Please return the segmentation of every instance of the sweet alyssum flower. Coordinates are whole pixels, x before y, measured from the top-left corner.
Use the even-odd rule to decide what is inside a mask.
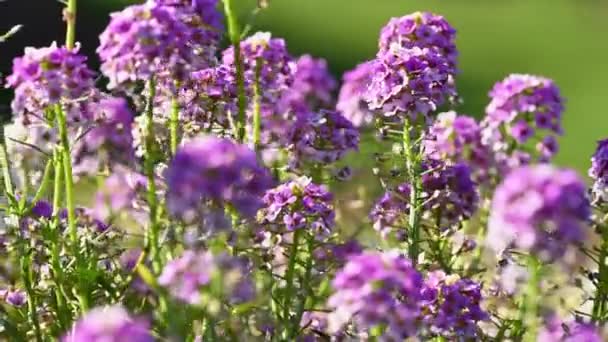
[[[314,184],[308,177],[302,177],[281,185],[266,192],[263,198],[265,206],[259,211],[258,216],[261,225],[272,232],[277,233],[285,233],[294,231],[297,229],[308,229],[314,231],[314,235],[329,235],[335,223],[335,215],[332,202],[333,198],[332,194],[327,190],[325,186]]]
[[[477,209],[478,203],[478,194],[475,185],[472,181],[469,167],[465,164],[447,165],[435,160],[427,160],[423,166],[424,173],[422,177],[422,196],[421,200],[424,204],[422,208],[423,212],[422,216],[432,224],[443,230],[451,228],[473,215]],[[369,215],[375,229],[384,235],[394,232],[400,234],[405,232],[407,225],[407,219],[410,208],[409,204],[411,187],[410,183],[404,183],[385,193],[374,206]]]
[[[451,66],[455,67],[458,54],[455,43],[456,31],[447,21],[443,16],[438,15],[428,12],[417,12],[405,16],[393,18],[382,28],[379,41],[379,47],[380,51],[387,51],[391,49],[391,45],[396,44],[405,48],[419,47],[422,48],[433,48],[438,50],[442,55],[446,56]]]
[[[137,342],[150,342],[154,341],[147,322],[130,316],[128,312],[120,305],[100,308],[95,308],[85,314],[62,339],[63,342],[94,342],[117,341],[127,340]]]
[[[590,207],[586,195],[586,187],[575,171],[559,169],[548,165],[523,166],[512,171],[496,189],[492,202],[492,208],[489,220],[487,240],[488,245],[498,252],[500,252],[511,245],[529,252],[545,260],[561,259],[568,255],[567,251],[582,243],[586,235],[586,224],[590,214]]]
[[[87,67],[86,62],[87,58],[79,54],[79,47],[69,50],[64,47],[59,47],[54,42],[51,46],[43,48],[26,48],[23,56],[16,58],[13,62],[13,72],[7,79],[7,86],[15,90],[15,96],[11,105],[13,113],[20,115],[21,122],[26,125],[32,122],[44,122],[45,112],[55,105],[80,101],[90,95],[94,87],[94,72]],[[68,111],[67,116],[68,121],[78,122],[83,120],[82,113],[76,103],[63,108]]]
[[[272,184],[272,180],[268,171],[258,164],[255,152],[243,145],[239,145],[228,139],[206,136],[189,141],[181,146],[170,163],[166,172],[167,188],[167,205],[170,213],[188,222],[192,222],[199,216],[200,210],[206,206],[220,211],[229,206],[233,208],[245,217],[253,217],[262,205],[261,197]]]
[[[372,329],[379,326],[384,327],[383,338],[399,340],[416,335],[421,311],[420,304],[421,297],[420,290],[424,283],[421,275],[412,265],[409,259],[399,254],[391,252],[364,252],[351,256],[347,263],[336,275],[332,282],[334,293],[329,299],[327,304],[332,310],[328,317],[328,328],[330,332],[340,331],[347,323],[352,322],[354,331],[361,333],[368,332]]]
[[[288,135],[290,159],[291,165],[297,167],[304,163],[310,163],[322,165],[332,164],[342,158],[347,152],[357,150],[359,142],[359,133],[352,123],[348,120],[339,112],[327,110],[322,110],[318,112],[299,116]]]
[[[589,176],[595,181],[592,188],[593,195],[595,200],[601,200],[605,201],[608,197],[608,139],[598,141],[596,150],[591,159],[591,166],[588,172]]]
[[[160,285],[166,287],[172,296],[181,301],[195,305],[205,305],[205,291],[216,298],[224,298],[233,303],[242,303],[252,299],[255,293],[255,288],[249,277],[248,265],[245,259],[236,258],[224,253],[215,255],[210,252],[198,252],[187,250],[178,258],[167,263],[158,280]],[[218,290],[222,293],[212,293]]]
[[[525,154],[531,159],[534,155],[542,162],[550,161],[557,152],[559,146],[554,138],[562,133],[561,121],[564,105],[558,88],[551,79],[530,75],[512,74],[494,86],[490,93],[491,101],[486,110],[487,116],[482,122],[484,141],[497,155],[504,154],[503,159],[509,159],[514,154]],[[516,160],[507,163],[514,165],[518,164]],[[521,157],[515,157],[520,160],[527,161]],[[533,146],[525,147],[533,142]]]
[[[374,62],[368,61],[358,65],[352,70],[346,72],[343,76],[336,109],[342,113],[346,118],[352,122],[355,127],[362,127],[371,125],[374,121],[374,116],[373,112],[369,110],[367,103],[363,97],[371,80]]]

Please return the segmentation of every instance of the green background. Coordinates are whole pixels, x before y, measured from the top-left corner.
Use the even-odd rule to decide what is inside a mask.
[[[608,1],[600,0],[326,0],[269,0],[270,7],[253,18],[250,13],[258,0],[236,0],[242,23],[253,22],[255,29],[271,31],[276,36],[284,37],[293,55],[308,53],[328,59],[332,70],[338,76],[358,63],[374,57],[379,30],[391,17],[404,15],[419,10],[428,10],[444,15],[457,30],[461,73],[458,78],[459,90],[465,101],[458,111],[479,117],[483,115],[488,92],[493,83],[514,72],[538,74],[555,79],[567,101],[564,119],[565,135],[560,138],[561,150],[556,161],[560,164],[575,167],[582,172],[586,170],[597,139],[608,136],[608,125],[606,104],[608,67]],[[27,26],[8,45],[0,46],[0,71],[8,72],[11,58],[21,52],[24,45],[48,44],[52,39],[62,41],[63,35],[59,6],[53,0],[8,0],[0,4],[0,31],[7,30],[11,25],[21,23]],[[123,7],[128,1],[110,0],[81,0],[78,29],[78,37],[95,62],[93,53],[99,32],[108,21],[107,12]],[[48,10],[40,8],[32,12],[38,6],[56,6]],[[4,104],[9,101],[6,91],[2,96]]]

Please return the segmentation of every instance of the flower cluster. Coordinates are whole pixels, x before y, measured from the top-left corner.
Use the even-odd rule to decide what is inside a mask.
[[[13,72],[7,79],[7,86],[13,88],[15,92],[15,97],[12,103],[12,112],[21,115],[22,124],[28,125],[32,122],[44,122],[45,112],[49,110],[55,110],[53,106],[82,100],[88,96],[94,88],[94,72],[87,67],[86,62],[87,58],[79,54],[78,47],[71,50],[64,47],[60,47],[53,43],[50,47],[40,48],[26,48],[23,56],[15,59],[13,63]],[[75,108],[68,111],[68,120],[76,122],[83,120],[81,112]]]
[[[209,205],[221,210],[228,206],[232,207],[245,217],[253,217],[262,205],[261,197],[271,185],[272,181],[267,170],[259,165],[255,153],[245,146],[239,145],[230,140],[208,136],[192,140],[184,144],[177,152],[167,169],[166,176],[168,189],[167,196],[167,205],[171,214],[188,222],[195,220],[202,205]]]
[[[448,276],[442,271],[436,271],[428,274],[422,293],[424,319],[430,328],[431,333],[449,338],[462,339],[473,339],[477,337],[479,329],[476,323],[489,319],[488,315],[480,306],[482,298],[481,285],[470,279],[462,279],[457,276]]]
[[[575,247],[583,242],[587,233],[585,227],[590,215],[589,203],[586,197],[586,186],[574,171],[558,169],[548,165],[521,167],[512,171],[496,189],[492,203],[492,209],[489,220],[487,242],[495,251],[500,252],[512,244],[516,247],[527,251],[544,259],[563,259],[568,248]]]
[[[289,134],[288,139],[290,143],[288,148],[290,152],[292,165],[297,166],[307,163],[320,164],[322,165],[334,163],[343,157],[347,152],[357,150],[359,142],[359,133],[352,123],[348,120],[339,112],[327,110],[322,110],[317,113],[312,113],[306,116],[300,116],[295,123]]]
[[[346,72],[343,76],[342,82],[336,107],[338,111],[342,112],[345,117],[352,122],[354,126],[359,127],[368,126],[372,124],[374,120],[373,112],[369,110],[367,103],[365,100],[364,95],[371,80],[374,62],[372,61],[367,61],[356,66],[353,70]]]
[[[600,333],[600,329],[592,324],[588,324],[575,322],[569,322],[565,323],[556,317],[551,317],[548,322],[540,332],[537,339],[538,342],[574,342],[578,341],[593,342],[598,342],[605,341],[605,336]]]
[[[592,189],[595,200],[602,199],[604,202],[608,197],[607,189],[608,191],[608,139],[598,141],[596,150],[591,159],[591,167],[588,172],[589,175],[594,181]]]
[[[100,308],[96,308],[86,313],[85,316],[78,321],[67,335],[63,337],[62,341],[67,342],[85,342],[120,341],[127,340],[137,342],[150,342],[155,341],[149,328],[148,323],[142,320],[132,318],[126,310],[121,306],[115,306]]]
[[[415,335],[418,327],[418,319],[421,311],[420,304],[423,281],[421,274],[415,270],[410,261],[403,256],[395,253],[365,252],[351,257],[344,267],[337,273],[332,283],[335,292],[328,300],[329,307],[333,309],[329,316],[329,331],[339,331],[351,320],[357,332],[364,332],[375,327],[384,326],[385,330],[384,334],[387,339],[401,340]]]
[[[457,164],[453,166],[444,165],[440,162],[429,159],[423,167],[425,173],[422,179],[422,195],[421,202],[425,203],[422,209],[424,217],[436,223],[439,228],[445,230],[457,225],[465,219],[469,218],[475,213],[478,203],[478,194],[475,185],[471,180],[470,169],[464,164]],[[398,186],[393,190],[386,192],[376,203],[370,213],[370,218],[375,229],[385,236],[389,233],[395,231],[400,234],[407,226],[407,218],[410,208],[409,199],[410,201],[411,184],[405,183]]]
[[[308,177],[302,177],[278,186],[279,187],[267,191],[263,198],[264,206],[258,214],[260,223],[265,227],[271,231],[279,233],[289,232],[298,229],[310,229],[315,231],[315,235],[326,235],[330,233],[334,225],[335,214],[332,203],[333,197],[331,193],[323,186],[315,185]]]
[[[214,295],[227,299],[233,303],[241,303],[251,300],[255,294],[255,289],[248,275],[248,265],[244,260],[224,254],[215,255],[210,252],[196,252],[188,250],[180,257],[167,263],[158,280],[160,285],[167,288],[173,297],[190,304],[199,305],[205,305],[204,291],[222,291]]]
[[[436,49],[447,58],[451,66],[455,67],[458,54],[455,42],[456,31],[447,21],[443,16],[438,15],[428,12],[417,12],[412,14],[401,17],[391,19],[382,29],[379,41],[379,47],[380,51],[389,51],[394,44],[406,48],[411,48],[415,47]]]
[[[523,154],[527,156],[523,161],[532,157],[534,152],[524,148],[526,144],[536,139],[539,140],[534,147],[539,160],[545,162],[550,161],[557,152],[558,148],[556,136],[562,134],[561,121],[564,105],[559,90],[552,80],[546,78],[530,75],[513,74],[496,84],[490,93],[491,101],[486,110],[487,115],[482,124],[484,132],[484,143],[489,146],[498,154],[505,154],[505,159],[512,155]],[[510,163],[514,165],[521,164],[515,160]],[[515,143],[515,152],[513,150],[511,141]],[[515,159],[522,160],[521,155]]]

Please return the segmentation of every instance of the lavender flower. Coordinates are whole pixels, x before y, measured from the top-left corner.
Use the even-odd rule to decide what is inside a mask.
[[[511,244],[538,256],[546,260],[563,259],[568,248],[572,248],[583,242],[586,234],[585,226],[590,214],[590,207],[586,195],[586,186],[574,171],[558,169],[548,165],[524,166],[512,171],[498,187],[493,197],[487,240],[488,244],[499,253]]]
[[[111,80],[107,87],[111,89],[139,81],[147,81],[155,77],[162,79],[181,80],[185,78],[187,73],[200,67],[201,54],[209,53],[208,49],[215,44],[215,40],[206,34],[207,30],[198,23],[193,26],[183,21],[183,11],[177,11],[172,7],[160,5],[150,1],[142,5],[133,5],[111,15],[111,21],[100,37],[100,45],[97,51],[102,62],[101,71]],[[201,39],[209,39],[209,41],[201,41]]]
[[[91,342],[114,341],[120,341],[127,340],[137,342],[152,342],[154,340],[148,326],[147,322],[132,318],[122,306],[114,306],[94,309],[85,314],[62,339],[63,342]]]
[[[367,103],[363,97],[371,80],[374,63],[373,61],[368,61],[358,65],[352,70],[345,73],[342,80],[343,82],[340,91],[336,107],[338,111],[342,112],[345,117],[352,122],[355,127],[362,127],[371,125],[374,120],[373,112],[369,110]]]
[[[478,331],[477,323],[488,319],[489,315],[479,306],[482,299],[481,285],[469,279],[462,279],[457,276],[448,276],[440,270],[429,273],[422,292],[424,320],[429,327],[431,332],[447,338],[452,338],[457,340],[468,339],[476,339]]]
[[[126,214],[140,224],[146,225],[148,221],[149,215],[146,209],[145,196],[148,182],[145,176],[138,173],[121,168],[113,173],[106,179],[96,195],[93,211],[93,216],[103,221],[110,222],[115,219],[120,218],[122,214]]]
[[[417,12],[398,18],[392,18],[382,29],[379,41],[379,47],[380,51],[389,51],[394,44],[408,49],[415,47],[437,49],[439,53],[447,57],[449,63],[452,67],[456,66],[458,54],[455,43],[456,30],[447,22],[443,16],[438,15],[428,12]]]
[[[235,258],[226,254],[214,255],[210,252],[196,252],[188,250],[179,258],[171,261],[165,266],[158,280],[160,285],[167,288],[172,296],[181,301],[194,305],[203,305],[203,294],[204,290],[213,291],[221,290],[222,294],[214,293],[228,299],[233,303],[241,303],[251,300],[254,295],[255,289],[249,277],[248,266],[244,259]],[[212,283],[217,285],[212,287]]]
[[[324,108],[329,108],[333,106],[335,101],[332,93],[337,88],[337,82],[328,70],[327,62],[323,59],[317,59],[309,55],[302,55],[296,62],[292,85],[286,92],[281,100],[282,112],[292,112],[304,114]]]
[[[13,72],[7,79],[7,86],[14,89],[15,97],[12,103],[12,112],[21,115],[21,120],[24,125],[28,125],[33,122],[42,123],[45,115],[45,111],[55,105],[77,100],[88,96],[94,87],[94,74],[86,65],[87,58],[79,54],[79,47],[69,50],[64,47],[58,47],[54,42],[50,47],[40,48],[26,48],[23,56],[16,58],[13,62]],[[68,120],[72,122],[83,121],[82,114],[77,105],[67,106],[68,112]]]
[[[21,307],[26,304],[27,300],[27,296],[25,292],[20,290],[7,290],[5,294],[4,293],[5,300],[7,303],[15,307]]]
[[[550,161],[557,151],[558,147],[554,136],[562,134],[561,121],[562,113],[564,109],[563,102],[559,90],[552,80],[536,76],[528,75],[513,74],[496,84],[490,93],[491,101],[486,110],[487,115],[482,123],[484,139],[484,143],[497,153],[505,155],[504,159],[508,159],[514,150],[523,153],[530,154],[524,145],[534,137],[540,140],[536,147],[536,154],[541,162]]]
[[[345,118],[341,113],[333,111],[323,110],[319,112],[304,116],[300,116],[295,123],[289,135],[290,144],[288,148],[291,156],[291,164],[297,167],[303,163],[330,164],[335,162],[342,158],[349,150],[357,150],[359,142],[359,133],[350,121]]]
[[[436,224],[443,230],[458,226],[462,221],[471,217],[477,209],[478,203],[478,196],[475,184],[471,181],[470,169],[464,164],[458,164],[453,166],[443,165],[440,161],[428,160],[423,167],[425,173],[422,177],[422,187],[423,217],[429,220],[432,224]],[[407,218],[409,210],[410,184],[406,183],[397,186],[394,190],[386,192],[375,205],[370,213],[370,217],[374,228],[385,236],[394,231],[401,234],[407,225]],[[442,215],[437,217],[438,212]]]
[[[263,199],[265,207],[261,209],[258,215],[260,223],[266,228],[274,232],[279,233],[291,232],[297,229],[310,229],[315,232],[314,235],[326,235],[330,234],[335,223],[334,221],[335,215],[332,203],[333,197],[331,193],[323,186],[312,183],[310,179],[306,177],[302,177],[281,185],[276,188],[267,191]]]
[[[333,310],[328,317],[329,331],[334,332],[341,330],[351,320],[356,331],[364,332],[379,326],[385,326],[384,336],[388,339],[401,340],[416,334],[421,311],[420,304],[420,290],[423,285],[422,277],[419,272],[415,270],[410,261],[404,256],[394,253],[366,252],[352,256],[345,266],[337,273],[332,283],[335,293],[328,299],[328,306]]]
[[[595,200],[607,201],[608,197],[608,139],[598,141],[596,150],[591,159],[592,164],[588,172],[589,176],[595,181],[592,188],[593,195]]]
[[[388,51],[380,51],[372,68],[372,79],[365,95],[366,100],[371,110],[378,112],[386,119],[401,120],[405,116],[415,120],[417,115],[427,116],[430,112],[434,111],[448,99],[456,95],[453,79],[455,72],[448,59],[434,49],[415,47],[408,49],[394,45]]]
[[[93,127],[81,136],[74,148],[74,173],[78,175],[85,175],[96,176],[99,171],[113,170],[116,165],[131,166],[134,161],[133,138],[131,133],[133,120],[133,116],[125,99],[108,97],[90,105],[95,114]]]
[[[208,136],[191,140],[180,147],[167,169],[166,176],[168,188],[167,203],[170,213],[192,223],[201,207],[206,204],[219,209],[223,212],[224,206],[229,205],[246,217],[253,217],[262,204],[261,197],[270,186],[272,181],[267,170],[259,165],[255,153],[245,146],[236,144],[230,140]]]
[[[572,322],[563,322],[557,317],[553,316],[548,321],[544,328],[539,333],[537,339],[538,342],[600,342],[605,341],[605,336],[602,335],[600,329],[591,324]]]
[[[488,147],[482,144],[482,140],[481,129],[475,119],[464,115],[460,115],[452,111],[439,114],[431,127],[429,128],[427,137],[424,143],[424,153],[429,158],[439,160],[446,160],[450,163],[465,163],[471,166],[474,178],[479,181],[485,180],[488,176],[494,166],[492,153]]]

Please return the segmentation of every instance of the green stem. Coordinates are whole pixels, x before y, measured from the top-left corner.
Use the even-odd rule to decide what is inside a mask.
[[[27,211],[31,210],[42,197],[46,192],[50,179],[51,174],[52,174],[54,163],[53,159],[49,159],[47,162],[41,183],[40,187],[39,187],[30,203],[30,209]]]
[[[524,342],[532,342],[536,341],[538,332],[538,319],[540,295],[540,285],[542,265],[538,259],[533,256],[528,256],[528,269],[529,277],[527,289],[524,295],[524,300],[522,308],[522,320],[526,327],[526,331],[524,337]]]
[[[242,57],[240,45],[240,30],[236,14],[233,9],[231,0],[223,0],[225,13],[228,23],[228,29],[230,40],[234,50],[234,62],[236,67],[237,87],[238,95],[237,102],[238,106],[237,129],[237,135],[238,141],[243,142],[245,141],[245,136],[246,118],[245,113],[246,109],[246,105],[245,82]]]
[[[314,247],[315,241],[314,236],[308,235],[307,238],[307,257],[304,276],[302,280],[302,288],[308,287],[310,290],[310,284],[313,265],[313,259]],[[314,293],[311,291],[304,291],[299,299],[297,313],[292,323],[292,328],[291,332],[290,337],[294,338],[297,336],[306,305],[309,296],[314,296]]]
[[[148,97],[146,113],[146,137],[145,141],[146,153],[144,164],[146,174],[148,182],[147,200],[150,208],[150,225],[148,233],[148,244],[150,251],[150,256],[153,264],[152,264],[155,274],[159,274],[161,270],[159,248],[159,236],[158,213],[158,201],[156,193],[155,171],[156,157],[154,128],[153,115],[154,100],[156,93],[156,85],[153,78],[148,83]]]
[[[258,151],[260,146],[261,138],[261,94],[262,92],[260,84],[260,79],[261,67],[263,62],[260,58],[256,61],[255,78],[253,88],[254,95],[253,96],[254,105],[253,110],[253,130],[254,142],[253,140],[255,150]]]
[[[54,289],[57,305],[60,309],[59,318],[60,324],[62,328],[67,326],[69,318],[69,309],[67,309],[65,298],[62,291],[63,287],[63,272],[60,260],[60,250],[61,242],[60,237],[61,233],[59,223],[60,220],[59,215],[61,207],[62,174],[63,171],[62,156],[57,149],[55,150],[52,159],[54,167],[54,173],[53,206],[53,241],[51,249],[51,258],[52,274],[55,285]]]
[[[28,311],[30,323],[34,327],[34,331],[36,339],[36,341],[43,341],[39,322],[37,313],[36,296],[32,287],[33,281],[33,273],[30,266],[32,262],[31,252],[27,252],[27,256],[21,259],[22,276],[24,285],[28,298]]]
[[[77,0],[68,0],[64,13],[67,26],[66,33],[66,47],[70,50],[74,48],[75,44],[76,23],[77,7]]]
[[[608,298],[608,268],[606,264],[608,257],[608,227],[603,225],[599,228],[602,230],[602,243],[599,258],[597,288],[594,300],[592,315],[594,321],[602,323],[605,316],[606,301]]]
[[[404,121],[403,134],[403,148],[406,160],[406,166],[408,178],[410,185],[409,214],[408,221],[409,234],[408,234],[410,242],[408,248],[408,255],[414,265],[417,264],[419,252],[420,234],[420,220],[421,212],[419,207],[421,182],[419,168],[419,158],[417,149],[412,142],[412,135],[413,128],[410,121],[407,117]]]
[[[8,154],[6,145],[6,141],[4,133],[4,127],[1,128],[0,135],[0,144],[1,142],[0,151],[0,165],[2,168],[2,175],[4,183],[4,187],[5,191],[8,195],[13,195],[13,186],[8,160]]]
[[[288,265],[285,277],[286,286],[284,296],[283,309],[284,307],[283,317],[286,330],[289,328],[290,316],[290,311],[292,299],[297,295],[294,292],[295,285],[294,282],[296,267],[298,256],[298,247],[301,237],[302,233],[302,229],[297,229],[294,234],[291,249],[290,249]]]
[[[170,140],[171,156],[175,155],[179,142],[178,130],[179,126],[179,104],[176,97],[173,97],[171,104],[171,115],[169,123],[170,125]]]

